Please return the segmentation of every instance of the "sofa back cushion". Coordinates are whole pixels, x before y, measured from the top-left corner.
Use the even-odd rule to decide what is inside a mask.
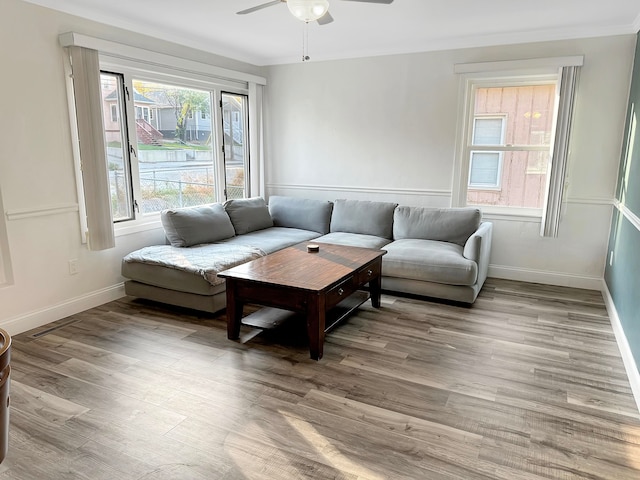
[[[270,215],[267,205],[262,197],[254,197],[250,198],[228,200],[224,204],[224,208],[228,215],[235,230],[236,235],[239,235],[262,229],[268,228],[273,226],[273,221]]]
[[[329,232],[331,218],[331,214],[333,206],[332,202],[310,199],[280,196],[270,196],[268,208],[275,226],[280,227],[286,227],[312,231],[324,234]]]
[[[210,243],[235,236],[234,228],[229,217],[220,203],[200,206],[165,210],[161,212],[161,221],[167,238],[171,245],[177,247],[185,247],[205,243]]]
[[[397,203],[338,199],[334,204],[330,227],[330,232],[342,232],[372,235],[384,238],[391,239],[393,231],[393,219],[394,211],[397,205]]]
[[[394,212],[393,239],[421,239],[451,242],[463,246],[467,240],[478,228],[481,222],[481,211],[476,208],[440,208],[418,207],[398,206]]]

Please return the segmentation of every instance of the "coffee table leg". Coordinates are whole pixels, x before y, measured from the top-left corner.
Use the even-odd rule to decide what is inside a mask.
[[[324,297],[320,295],[312,295],[307,305],[307,328],[309,341],[310,359],[319,360],[323,357],[323,348],[325,331],[325,317],[326,313]]]
[[[226,308],[227,322],[227,327],[228,339],[238,339],[239,337],[243,308],[243,302],[237,298],[235,290],[236,286],[235,280],[231,279],[226,279],[226,300],[227,304]]]
[[[369,281],[371,303],[374,308],[380,308],[381,294],[381,276],[379,275],[375,278]]]

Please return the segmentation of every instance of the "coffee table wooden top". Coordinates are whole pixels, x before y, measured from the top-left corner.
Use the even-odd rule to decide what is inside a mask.
[[[284,286],[311,291],[321,291],[326,290],[345,277],[368,263],[385,254],[385,250],[310,242],[304,242],[218,273],[218,277],[240,279],[261,283]],[[319,245],[319,251],[314,253],[308,252],[306,247],[310,243]]]

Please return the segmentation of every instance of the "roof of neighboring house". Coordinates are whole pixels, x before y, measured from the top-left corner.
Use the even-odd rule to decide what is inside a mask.
[[[134,89],[134,103],[139,103],[156,104],[155,101],[141,94]],[[107,96],[106,95],[105,100],[110,101],[108,100],[116,101],[118,97],[117,96],[117,88]]]

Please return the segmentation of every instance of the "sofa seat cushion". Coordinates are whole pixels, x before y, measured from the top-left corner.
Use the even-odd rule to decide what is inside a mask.
[[[474,285],[477,279],[478,271],[476,263],[463,257],[463,247],[454,243],[417,239],[400,239],[383,247],[388,253],[383,257],[382,270],[382,276],[395,277],[453,285]]]
[[[224,289],[224,279],[218,278],[217,273],[232,267],[263,256],[265,252],[256,247],[251,247],[243,245],[231,245],[215,243],[184,248],[167,245],[159,245],[144,247],[125,256],[122,262],[122,275],[132,280],[174,290],[205,294],[218,291],[214,287],[220,286]]]
[[[314,239],[314,243],[325,243],[342,245],[378,249],[382,248],[391,241],[388,239],[372,235],[342,232],[334,232]]]
[[[319,236],[318,232],[293,228],[279,227],[272,227],[265,229],[251,232],[243,235],[237,236],[224,240],[218,243],[232,245],[244,245],[257,247],[268,254],[272,253],[287,247],[313,239]]]

